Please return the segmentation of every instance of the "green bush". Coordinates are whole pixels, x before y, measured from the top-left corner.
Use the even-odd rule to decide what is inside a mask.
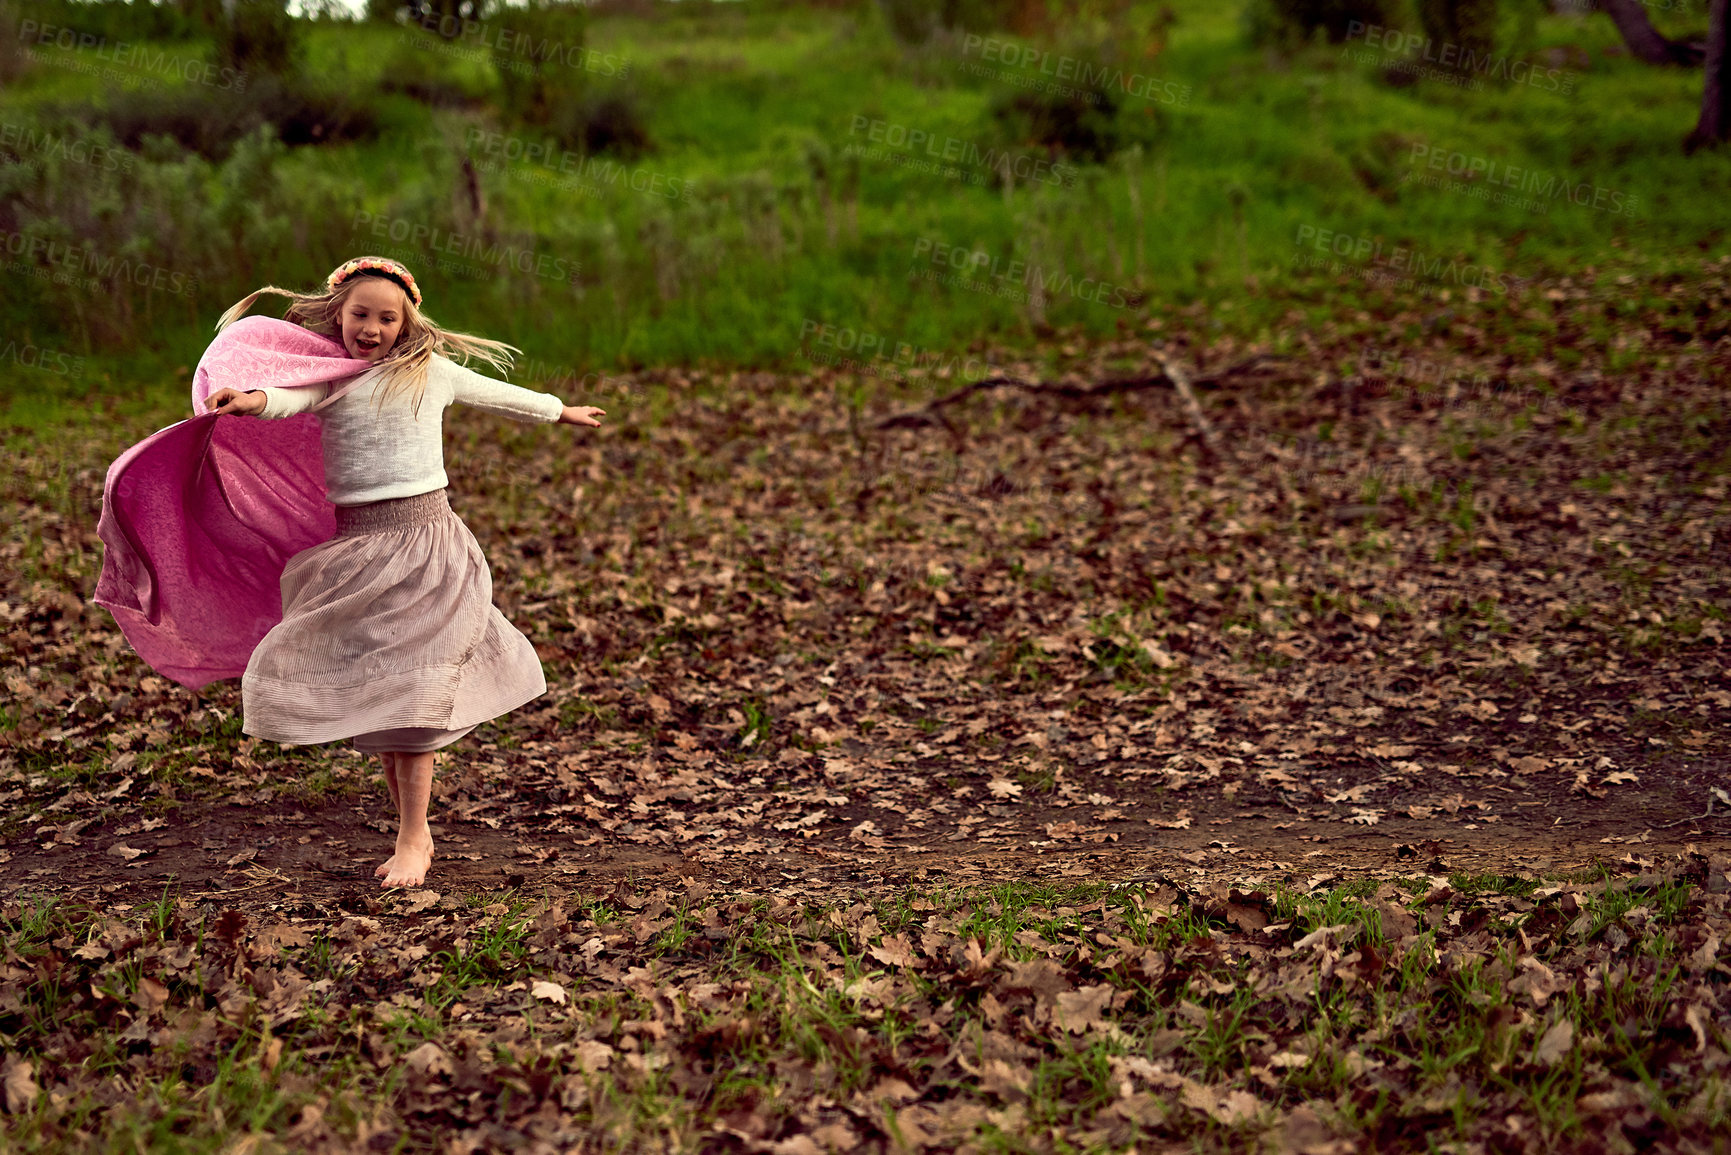
[[[1088,99],[1080,100],[1035,90],[999,94],[990,110],[1002,133],[1016,145],[1032,145],[1063,156],[1072,163],[1103,163],[1136,138],[1150,144],[1160,125],[1136,134],[1121,120],[1118,102],[1110,89],[1092,89],[1087,94]],[[1161,119],[1161,110],[1150,106],[1150,120]]]
[[[1498,17],[1498,0],[1417,0],[1417,11],[1420,24],[1425,34],[1433,43],[1440,59],[1443,45],[1454,45],[1457,51],[1448,57],[1459,67],[1471,71],[1473,62],[1487,59],[1495,48]]]
[[[297,70],[305,51],[298,24],[286,9],[286,0],[233,0],[232,9],[219,26],[216,49],[219,64],[246,73],[249,78],[261,74],[289,75]]]
[[[1165,32],[1177,18],[1169,3],[1150,3],[1146,0],[877,0],[891,33],[906,44],[922,44],[940,30],[951,34],[1002,32],[1056,46],[1088,44],[1103,52],[1132,51],[1153,55],[1164,48]],[[858,0],[831,0],[822,6],[849,6]]]
[[[981,32],[1007,27],[1020,6],[1016,0],[878,0],[890,29],[897,39],[910,44],[922,43],[940,28]]]
[[[649,150],[650,141],[640,103],[630,88],[602,83],[621,74],[617,58],[593,52],[586,46],[588,13],[584,4],[553,0],[530,0],[526,6],[501,9],[493,19],[508,34],[491,37],[494,68],[500,80],[502,112],[518,123],[550,130],[564,146],[587,153],[612,152],[630,156]]]
[[[60,253],[76,252],[76,258],[52,262],[46,252],[24,257],[38,268],[13,277],[0,300],[0,322],[10,331],[59,331],[86,351],[131,346],[161,328],[212,315],[262,283],[312,284],[356,249],[352,229],[352,186],[335,179],[284,181],[275,166],[286,150],[266,125],[237,141],[224,161],[214,164],[161,136],[150,137],[136,153],[121,153],[106,130],[38,113],[29,116],[29,131],[78,135],[93,144],[106,143],[121,164],[89,164],[56,149],[30,150],[7,168],[7,180],[0,184],[0,221],[23,235],[54,240]],[[64,280],[56,276],[70,267],[78,275]]]
[[[401,30],[399,39],[385,63],[379,83],[380,91],[400,93],[434,107],[455,107],[472,106],[483,102],[490,96],[485,87],[469,79],[442,54],[443,42],[439,36],[411,25]]]
[[[1063,11],[1047,30],[1032,29],[1030,34],[1051,42],[1064,54],[1135,72],[1165,50],[1172,30],[1179,20],[1177,14],[1167,3],[1153,4],[1132,0],[1062,0]]]
[[[21,19],[35,20],[42,28],[50,25],[96,36],[110,42],[136,42],[144,40],[182,40],[205,34],[208,26],[196,13],[168,3],[159,4],[146,0],[21,0],[8,15],[7,36],[15,36]]]
[[[102,107],[83,105],[59,111],[105,127],[127,148],[138,149],[152,136],[169,137],[181,147],[212,161],[226,158],[237,142],[266,126],[282,144],[297,145],[371,139],[378,134],[377,114],[367,101],[346,89],[323,85],[301,77],[267,75],[253,77],[243,90],[198,86],[142,90]]]
[[[224,0],[178,0],[178,6],[184,15],[206,33],[213,33],[219,31],[224,21]]]
[[[1245,10],[1245,22],[1250,41],[1266,45],[1310,41],[1320,30],[1332,44],[1347,40],[1355,26],[1375,25],[1389,27],[1399,25],[1402,14],[1397,0],[1251,0]]]
[[[226,156],[235,142],[259,124],[252,102],[242,93],[196,86],[180,88],[143,89],[105,106],[82,106],[54,111],[74,115],[80,114],[95,127],[108,129],[125,148],[139,150],[150,137],[167,137],[180,148],[213,160]]]
[[[31,62],[25,54],[25,47],[21,37],[15,34],[0,35],[0,84],[9,84],[15,82],[29,70]],[[17,31],[21,17],[17,9],[0,0],[0,28]]]
[[[502,110],[512,119],[528,125],[551,126],[558,116],[580,101],[586,88],[591,54],[586,47],[587,12],[583,4],[553,0],[529,0],[525,5],[501,10],[496,21],[511,34],[491,37],[493,61],[500,80]]]
[[[364,96],[341,84],[307,77],[282,77],[268,76],[249,89],[259,122],[273,125],[282,143],[293,146],[374,139],[379,131],[378,115]]]
[[[556,112],[548,125],[564,146],[587,154],[610,153],[629,158],[651,151],[652,145],[639,100],[632,90],[622,87],[605,90],[591,88]]]

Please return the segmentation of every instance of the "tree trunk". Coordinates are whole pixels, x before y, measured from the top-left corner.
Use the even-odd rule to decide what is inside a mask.
[[[1704,48],[1701,44],[1670,40],[1659,33],[1652,24],[1641,0],[1600,0],[1601,5],[1614,22],[1627,46],[1638,59],[1656,65],[1696,66],[1704,62]]]
[[[1728,60],[1726,37],[1727,10],[1728,0],[1711,0],[1709,11],[1709,26],[1703,71],[1704,79],[1702,102],[1697,126],[1684,143],[1685,154],[1691,154],[1700,148],[1715,146],[1726,141],[1731,124],[1731,108],[1726,107],[1731,90],[1726,73]]]

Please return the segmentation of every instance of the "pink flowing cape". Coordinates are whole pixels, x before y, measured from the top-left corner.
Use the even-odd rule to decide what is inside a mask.
[[[327,499],[319,419],[310,412],[275,421],[204,413],[204,400],[219,388],[299,387],[357,377],[363,370],[340,343],[287,321],[253,315],[234,322],[211,342],[194,371],[191,394],[196,416],[162,429],[120,454],[107,471],[98,534],[106,549],[93,601],[111,611],[127,641],[155,671],[196,691],[216,680],[241,676],[255,646],[282,617],[280,578],[290,557],[335,535],[334,509]],[[326,405],[356,384],[351,380],[333,391]]]

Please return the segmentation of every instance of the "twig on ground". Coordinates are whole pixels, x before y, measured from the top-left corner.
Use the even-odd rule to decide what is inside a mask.
[[[1258,367],[1270,359],[1260,354],[1251,356],[1215,372],[1191,379],[1187,371],[1162,350],[1151,354],[1161,367],[1160,373],[1108,379],[1091,385],[1080,385],[1063,382],[1028,382],[1000,375],[973,382],[934,400],[921,408],[883,418],[874,424],[873,429],[917,428],[935,424],[943,426],[954,438],[960,435],[942,411],[980,391],[998,388],[1010,388],[1073,399],[1087,399],[1115,393],[1132,392],[1169,385],[1177,391],[1208,454],[1215,457],[1220,455],[1219,439],[1196,398],[1192,386],[1207,383],[1218,383]]]
[[[1217,459],[1221,456],[1217,435],[1205,415],[1192,389],[1187,372],[1163,351],[1157,351],[1153,354],[1183,401],[1193,424],[1200,435],[1206,452],[1212,458]]]
[[[1707,801],[1707,809],[1702,815],[1683,818],[1670,823],[1655,826],[1653,829],[1664,829],[1690,822],[1699,822],[1713,817],[1713,795],[1710,791]]]
[[[254,890],[267,885],[281,885],[279,879],[267,879],[243,886],[239,886],[227,889],[198,892],[189,896],[193,898],[202,898],[222,896],[227,896]]]

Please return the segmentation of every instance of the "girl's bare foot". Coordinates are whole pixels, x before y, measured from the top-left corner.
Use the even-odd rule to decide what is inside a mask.
[[[423,883],[433,855],[433,841],[427,821],[435,759],[432,752],[396,752],[394,760],[397,784],[396,794],[400,820],[394,856],[381,868],[382,885],[386,888],[418,886]]]
[[[424,835],[417,840],[399,836],[396,852],[376,873],[383,878],[382,884],[383,888],[397,888],[423,885],[435,850],[430,835]]]

